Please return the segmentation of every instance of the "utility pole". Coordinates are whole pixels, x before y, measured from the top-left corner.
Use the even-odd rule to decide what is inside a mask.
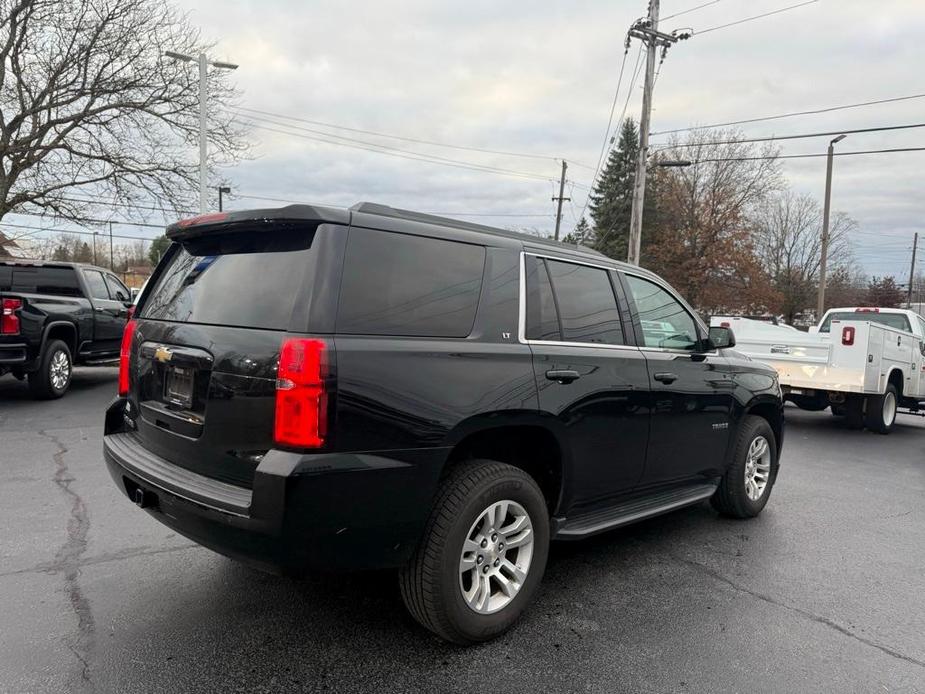
[[[910,268],[908,292],[907,303],[907,308],[911,309],[913,294],[913,285],[915,268],[918,236],[918,232],[916,232],[914,236],[914,242],[912,252],[912,259]]]
[[[114,271],[114,265],[113,240],[113,222],[109,220],[109,230],[110,252],[110,269]]]
[[[570,201],[571,197],[563,197],[564,191],[564,186],[567,168],[567,163],[563,158],[560,181],[559,196],[557,197],[552,197],[552,201],[558,201],[556,221],[554,239],[558,242],[560,234],[560,228],[562,213],[562,205],[563,201]]]
[[[825,308],[825,297],[829,232],[832,172],[833,167],[834,145],[844,139],[846,135],[842,134],[830,141],[827,152],[827,158],[825,192],[823,216],[823,225],[821,239],[821,248],[819,285],[817,299],[817,320],[823,315]]]
[[[163,55],[184,62],[197,62],[199,75],[199,155],[200,213],[206,213],[208,205],[207,178],[208,134],[207,123],[208,77],[208,70],[210,66],[215,68],[232,70],[237,69],[238,65],[231,63],[216,61],[209,61],[205,53],[200,53],[197,59],[192,56],[171,51],[165,51]]]
[[[679,40],[689,38],[689,32],[667,34],[658,31],[659,11],[659,0],[650,0],[647,19],[639,20],[630,27],[628,36],[640,39],[646,47],[646,66],[642,109],[640,117],[639,134],[639,149],[634,184],[628,250],[628,263],[639,265],[648,150],[649,129],[654,83],[657,49],[662,48],[662,61],[668,48]]]

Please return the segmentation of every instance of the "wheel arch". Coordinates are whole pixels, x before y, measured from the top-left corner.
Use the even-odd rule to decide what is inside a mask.
[[[770,396],[756,398],[747,405],[742,416],[751,415],[760,417],[766,420],[770,426],[774,434],[779,459],[780,452],[783,442],[784,415],[782,406],[780,400]]]
[[[44,331],[41,346],[41,352],[44,352],[45,345],[52,339],[59,339],[65,342],[71,353],[71,361],[76,360],[77,350],[77,329],[75,325],[67,321],[54,321],[46,325]]]
[[[538,413],[520,411],[482,414],[471,417],[458,425],[448,436],[446,445],[451,448],[444,465],[443,476],[450,470],[471,460],[486,459],[506,463],[523,470],[536,480],[545,497],[551,515],[555,515],[562,508],[568,495],[571,461],[565,441],[564,432],[557,431],[556,420]]]
[[[900,368],[894,366],[888,374],[886,384],[893,384],[897,391],[898,396],[900,399],[903,395],[905,380],[905,376]]]

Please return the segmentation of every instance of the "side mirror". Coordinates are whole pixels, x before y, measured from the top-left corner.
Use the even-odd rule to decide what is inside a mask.
[[[725,327],[709,327],[709,341],[714,349],[724,349],[734,347],[736,343],[734,334],[731,328]]]

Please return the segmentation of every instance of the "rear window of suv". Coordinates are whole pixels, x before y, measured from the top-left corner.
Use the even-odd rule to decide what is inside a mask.
[[[271,231],[222,233],[188,240],[175,250],[142,307],[139,317],[164,321],[281,330],[287,329],[295,300],[300,293],[305,279],[314,232],[310,228],[295,226],[290,228]]]
[[[471,332],[480,296],[486,251],[482,246],[439,239],[358,228],[351,228],[349,237],[344,268],[337,322],[337,332],[347,334],[446,337],[466,337]]]
[[[78,297],[83,295],[75,270],[71,267],[21,266],[4,267],[0,264],[0,291],[6,291],[47,295]]]

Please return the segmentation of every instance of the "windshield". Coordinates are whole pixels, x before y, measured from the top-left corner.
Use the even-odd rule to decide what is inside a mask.
[[[228,233],[188,240],[172,253],[157,282],[141,308],[140,318],[175,322],[194,323],[279,330],[287,329],[293,305],[301,290],[308,268],[313,232],[303,228],[290,230]]]
[[[846,311],[831,313],[826,317],[819,330],[820,333],[830,333],[831,325],[832,320],[847,321],[868,321],[904,331],[911,332],[911,327],[906,314],[874,312],[866,312]]]

